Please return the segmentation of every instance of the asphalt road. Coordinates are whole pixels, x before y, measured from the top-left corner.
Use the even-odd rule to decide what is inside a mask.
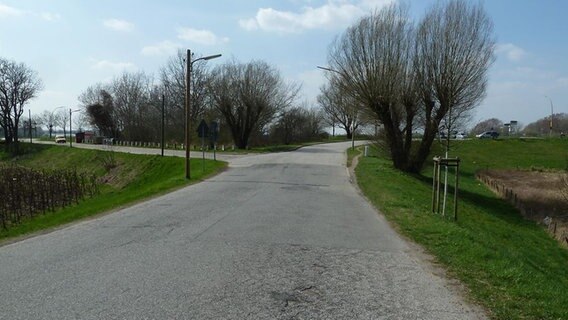
[[[231,159],[229,170],[209,180],[111,214],[0,248],[0,319],[367,319],[485,319],[484,315],[466,303],[444,279],[389,227],[382,217],[360,196],[352,185],[346,168],[344,151],[350,143],[337,143],[303,148],[295,152],[250,156]]]

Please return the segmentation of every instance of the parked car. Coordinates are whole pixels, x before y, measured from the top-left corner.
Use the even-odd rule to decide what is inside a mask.
[[[62,144],[66,143],[66,137],[61,135],[55,137],[55,142],[58,143],[64,143]]]
[[[498,132],[494,131],[487,131],[480,134],[476,135],[477,138],[482,139],[494,139],[498,138],[499,134]]]
[[[465,133],[455,131],[451,134],[450,139],[463,140],[465,137]],[[447,138],[447,132],[441,131],[437,134],[439,134],[439,138],[443,140]]]

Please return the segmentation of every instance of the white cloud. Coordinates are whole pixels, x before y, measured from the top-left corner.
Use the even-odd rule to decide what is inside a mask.
[[[134,30],[134,24],[124,20],[114,19],[108,19],[103,21],[103,25],[107,28],[117,31],[125,32],[129,32],[133,30]]]
[[[133,63],[127,62],[113,62],[106,60],[99,60],[101,61],[96,61],[92,66],[93,69],[99,69],[103,70],[106,69],[110,69],[116,71],[131,69],[135,69],[135,65]]]
[[[214,45],[219,44],[226,43],[230,40],[225,37],[219,37],[212,32],[207,30],[201,30],[189,28],[178,28],[178,38],[180,39],[189,41],[204,45]]]
[[[62,17],[57,13],[45,12],[37,13],[39,12],[28,11],[22,10],[2,4],[0,4],[0,17],[27,17],[40,18],[46,21],[52,22],[58,20]]]
[[[527,52],[523,49],[513,44],[509,43],[505,43],[503,44],[498,44],[496,48],[496,53],[499,54],[503,54],[509,60],[513,62],[519,62],[524,59],[527,55]]]
[[[180,46],[181,48],[181,45],[167,40],[156,44],[148,46],[143,47],[141,51],[142,54],[148,56],[154,56],[169,55],[175,53]]]
[[[2,4],[0,4],[0,17],[19,16],[20,16],[24,13],[23,11],[16,8],[12,7]]]
[[[328,2],[320,7],[313,7],[307,6],[302,8],[301,12],[280,11],[272,8],[260,8],[254,18],[242,19],[238,21],[241,28],[251,31],[260,29],[265,31],[283,33],[296,33],[308,29],[322,29],[343,28],[357,18],[362,16],[374,8],[385,6],[393,0],[363,0],[356,4],[345,1],[340,1],[328,0]]]

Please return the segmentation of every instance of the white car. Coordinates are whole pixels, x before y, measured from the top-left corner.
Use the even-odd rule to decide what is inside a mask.
[[[60,135],[55,137],[55,142],[59,144],[60,143],[64,143],[62,144],[66,143],[66,139],[65,136]]]
[[[498,132],[494,131],[488,131],[481,133],[475,136],[478,138],[481,139],[494,139],[498,138],[499,134]]]

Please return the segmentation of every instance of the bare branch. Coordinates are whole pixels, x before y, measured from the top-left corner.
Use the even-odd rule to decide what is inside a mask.
[[[43,85],[36,72],[27,67],[25,64],[0,58],[0,125],[3,129],[7,146],[14,142],[18,143],[18,131],[20,118],[24,111],[24,106],[32,99],[36,97],[39,91],[43,89]]]
[[[261,61],[255,61],[245,64],[232,61],[220,66],[213,70],[209,87],[212,100],[215,107],[224,118],[231,131],[235,144],[240,148],[247,148],[249,139],[254,132],[263,130],[279,114],[293,103],[300,89],[298,85],[285,83],[278,70]]]

